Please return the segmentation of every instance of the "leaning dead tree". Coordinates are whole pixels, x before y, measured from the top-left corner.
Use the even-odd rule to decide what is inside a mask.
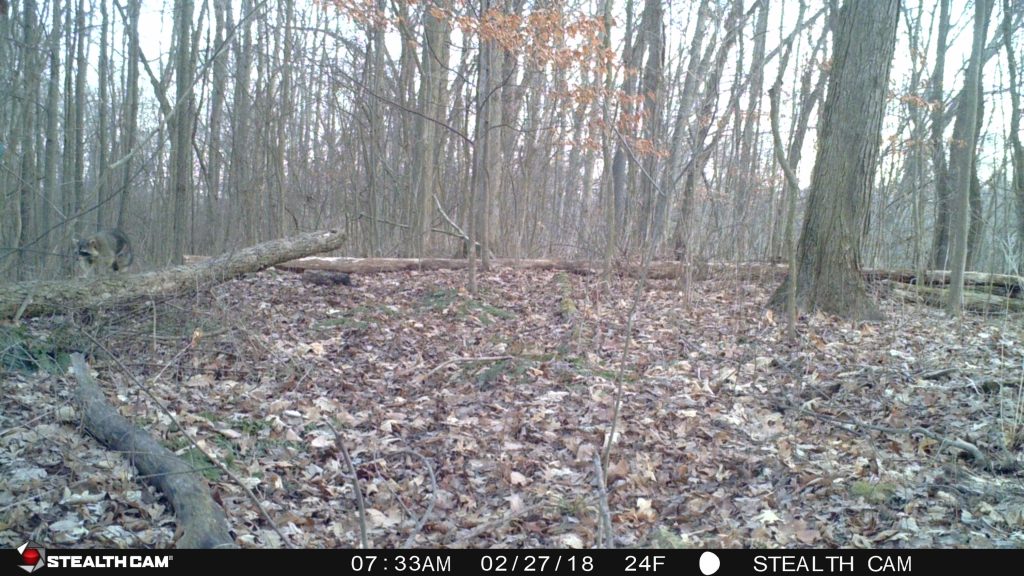
[[[292,237],[270,241],[216,257],[159,271],[137,274],[116,275],[98,279],[22,282],[0,287],[0,319],[47,314],[60,312],[71,306],[78,308],[91,308],[121,304],[143,298],[184,292],[264,269],[280,263],[340,248],[344,240],[343,232],[330,230],[308,233]]]
[[[110,405],[91,374],[83,356],[76,353],[71,355],[72,371],[77,381],[76,398],[82,412],[82,424],[85,430],[108,448],[125,454],[139,472],[165,496],[172,506],[179,523],[180,537],[176,543],[178,548],[236,548],[223,511],[216,502],[201,475],[188,464],[154,439],[151,435],[135,426]]]

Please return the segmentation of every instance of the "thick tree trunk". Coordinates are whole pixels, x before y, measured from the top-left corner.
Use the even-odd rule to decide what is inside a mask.
[[[186,292],[200,286],[214,284],[245,274],[261,270],[279,263],[340,248],[345,236],[336,230],[309,233],[290,238],[271,241],[196,263],[148,273],[114,276],[98,279],[63,281],[38,281],[17,283],[7,286],[0,293],[0,319],[13,317],[20,312],[22,316],[29,316],[62,312],[70,308],[91,308],[115,305],[161,294]]]
[[[882,315],[866,293],[860,270],[860,247],[880,143],[880,132],[895,41],[899,8],[899,0],[881,0],[874,2],[846,1],[838,16],[835,33],[833,61],[808,206],[798,247],[797,306],[804,311],[819,310],[852,319],[880,319]],[[772,296],[771,305],[784,310],[790,275]]]

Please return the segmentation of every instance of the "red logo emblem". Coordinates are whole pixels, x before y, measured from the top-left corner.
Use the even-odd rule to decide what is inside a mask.
[[[31,573],[41,568],[45,565],[46,552],[44,548],[35,543],[30,541],[23,544],[16,549],[21,556],[21,563],[19,567],[26,572]]]

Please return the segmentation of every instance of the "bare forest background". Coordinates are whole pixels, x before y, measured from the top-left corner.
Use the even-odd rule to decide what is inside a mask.
[[[7,449],[0,452],[0,547],[28,540],[63,546],[202,546],[770,547],[1020,547],[1024,537],[1022,347],[1024,324],[1024,152],[1020,128],[1024,0],[0,0],[0,434]],[[132,465],[166,500],[125,488]],[[116,226],[131,240],[133,264],[120,234],[105,233],[73,250],[73,240]],[[100,276],[73,280],[78,256]]]
[[[139,0],[17,0],[0,6],[0,264],[5,280],[65,278],[72,274],[71,239],[102,227],[121,226],[134,241],[137,270],[181,263],[185,254],[215,254],[298,232],[334,227],[346,232],[346,256],[465,256],[472,237],[481,256],[602,260],[762,261],[787,259],[787,238],[799,234],[833,58],[833,35],[840,7],[833,2],[606,0],[557,2],[340,0],[332,2],[230,0],[146,2]],[[986,2],[908,0],[900,4],[877,161],[861,173],[875,176],[864,217],[861,265],[871,268],[948,269],[958,216],[967,221],[966,268],[1019,275],[1024,268],[1024,153],[1020,145],[1021,22],[1024,5],[1020,0]],[[775,86],[782,150],[800,183],[787,183],[773,150],[769,94]],[[972,41],[983,23],[978,82],[969,73]],[[976,124],[955,122],[964,106],[976,107]],[[961,208],[957,181],[966,166],[967,202]]]

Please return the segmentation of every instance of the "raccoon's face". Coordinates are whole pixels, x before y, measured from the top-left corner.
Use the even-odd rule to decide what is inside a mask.
[[[83,239],[77,241],[77,250],[78,256],[90,262],[96,258],[99,253],[98,242],[94,239]]]

